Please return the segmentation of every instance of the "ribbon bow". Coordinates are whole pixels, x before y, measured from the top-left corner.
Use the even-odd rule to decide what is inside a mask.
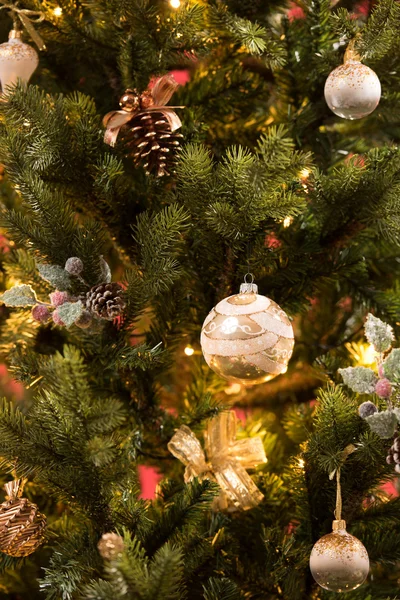
[[[40,50],[45,50],[46,48],[44,41],[34,28],[33,23],[37,24],[43,21],[45,17],[42,12],[28,9],[18,8],[18,1],[14,3],[0,0],[0,10],[7,9],[12,12],[14,21],[14,29],[16,29],[16,17],[18,17],[24,27],[28,32],[34,42]]]
[[[236,440],[237,423],[235,413],[231,411],[222,413],[210,421],[204,435],[205,439],[205,453],[199,441],[192,431],[187,426],[183,425],[178,429],[168,444],[168,450],[186,466],[184,478],[186,484],[195,477],[213,479],[220,485],[221,492],[213,508],[221,510],[227,509],[234,510],[240,508],[247,510],[253,508],[261,502],[263,495],[256,486],[246,470],[256,466],[267,461],[261,438],[257,437]]]
[[[180,128],[182,124],[180,119],[173,109],[182,107],[166,107],[166,105],[179,85],[171,75],[165,75],[156,82],[150,93],[152,104],[144,109],[139,108],[133,111],[122,110],[112,111],[106,114],[103,119],[103,124],[106,128],[104,138],[104,142],[111,146],[115,146],[120,129],[132,119],[149,112],[157,112],[162,114],[167,120],[170,126],[171,133]]]

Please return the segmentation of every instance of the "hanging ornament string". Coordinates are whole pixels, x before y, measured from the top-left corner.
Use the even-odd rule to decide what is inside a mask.
[[[355,45],[357,40],[357,36],[350,40],[350,41],[346,49],[344,56],[344,61],[343,59],[344,64],[350,61],[355,61],[359,62],[361,61],[361,57],[357,51],[355,49]]]
[[[18,6],[18,1],[14,3],[6,2],[4,0],[0,0],[0,10],[5,9],[11,11],[14,24],[14,29],[18,29],[18,19],[29,34],[40,51],[47,49],[42,38],[35,29],[33,24],[38,24],[44,20],[44,14],[40,11],[36,11],[28,9],[23,9]]]
[[[332,532],[319,539],[313,547],[310,557],[310,569],[315,581],[323,588],[338,593],[346,592],[356,589],[363,584],[368,575],[369,569],[369,560],[367,551],[361,541],[347,532],[346,527],[346,521],[342,519],[341,469],[350,454],[356,450],[355,446],[351,444],[346,447],[340,455],[338,467],[329,474],[330,481],[336,476],[337,484],[335,518],[332,524]]]
[[[337,489],[336,500],[336,506],[334,514],[335,514],[335,519],[339,521],[341,520],[342,508],[341,482],[340,481],[341,474],[341,470],[339,467],[336,472]]]
[[[342,503],[341,480],[341,468],[347,459],[349,455],[356,451],[356,447],[351,444],[345,448],[341,454],[341,462],[340,466],[333,470],[329,475],[329,479],[332,480],[336,476],[337,487],[336,494],[336,506],[334,514],[337,521],[342,521]]]

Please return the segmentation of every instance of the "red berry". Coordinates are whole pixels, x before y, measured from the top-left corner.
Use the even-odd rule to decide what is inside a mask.
[[[387,378],[383,378],[377,381],[375,388],[375,391],[378,396],[382,398],[389,398],[392,392],[392,386],[390,382]]]
[[[55,307],[57,307],[63,304],[68,301],[70,295],[66,292],[56,291],[50,294],[50,298],[51,304]]]
[[[49,318],[50,316],[50,312],[47,306],[40,304],[36,304],[32,309],[32,317],[37,321],[42,323],[46,322]]]
[[[64,323],[57,312],[57,310],[56,310],[52,313],[52,317],[53,321],[56,325],[62,326],[66,325]]]

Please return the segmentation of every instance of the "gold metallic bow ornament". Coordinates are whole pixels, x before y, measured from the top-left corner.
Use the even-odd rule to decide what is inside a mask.
[[[247,510],[255,507],[261,502],[263,496],[245,469],[253,468],[267,461],[261,438],[255,437],[237,440],[236,435],[237,427],[236,414],[232,411],[222,413],[210,421],[204,434],[205,444],[205,452],[196,436],[187,426],[183,425],[177,430],[168,445],[168,450],[186,466],[184,477],[185,483],[189,482],[195,477],[202,479],[212,479],[219,484],[221,491],[213,506],[214,510],[226,510],[233,511],[239,509]]]

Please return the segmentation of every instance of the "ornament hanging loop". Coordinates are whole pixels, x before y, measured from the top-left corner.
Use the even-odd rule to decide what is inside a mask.
[[[341,474],[341,470],[339,467],[336,472],[337,489],[336,498],[336,507],[334,513],[336,522],[337,521],[341,521],[342,519],[342,502],[341,485],[340,478]]]
[[[23,492],[24,487],[27,479],[16,479],[9,482],[4,485],[4,488],[6,492],[6,500],[13,500],[21,497]]]
[[[344,64],[351,61],[356,62],[361,62],[361,57],[359,53],[355,50],[355,45],[357,40],[357,36],[351,40],[350,41],[345,52],[344,57],[344,61],[343,59]]]
[[[258,286],[252,282],[254,282],[254,276],[251,272],[247,272],[244,277],[244,281],[245,282],[240,285],[240,293],[243,294],[257,294],[258,292]]]
[[[347,459],[349,455],[356,451],[356,448],[352,443],[345,448],[341,454],[340,461],[340,465],[329,474],[329,479],[332,480],[336,476],[337,489],[336,490],[336,505],[334,513],[335,516],[335,520],[333,524],[333,529],[345,529],[345,521],[342,520],[342,502],[341,479],[341,468]]]
[[[36,11],[28,9],[19,8],[18,1],[14,3],[0,0],[0,10],[6,9],[11,11],[13,22],[13,32],[17,32],[21,29],[20,24],[21,23],[23,28],[27,31],[39,50],[45,50],[46,48],[45,44],[41,36],[37,32],[32,24],[37,24],[43,21],[45,17],[41,11]],[[11,37],[18,37],[16,34]]]

